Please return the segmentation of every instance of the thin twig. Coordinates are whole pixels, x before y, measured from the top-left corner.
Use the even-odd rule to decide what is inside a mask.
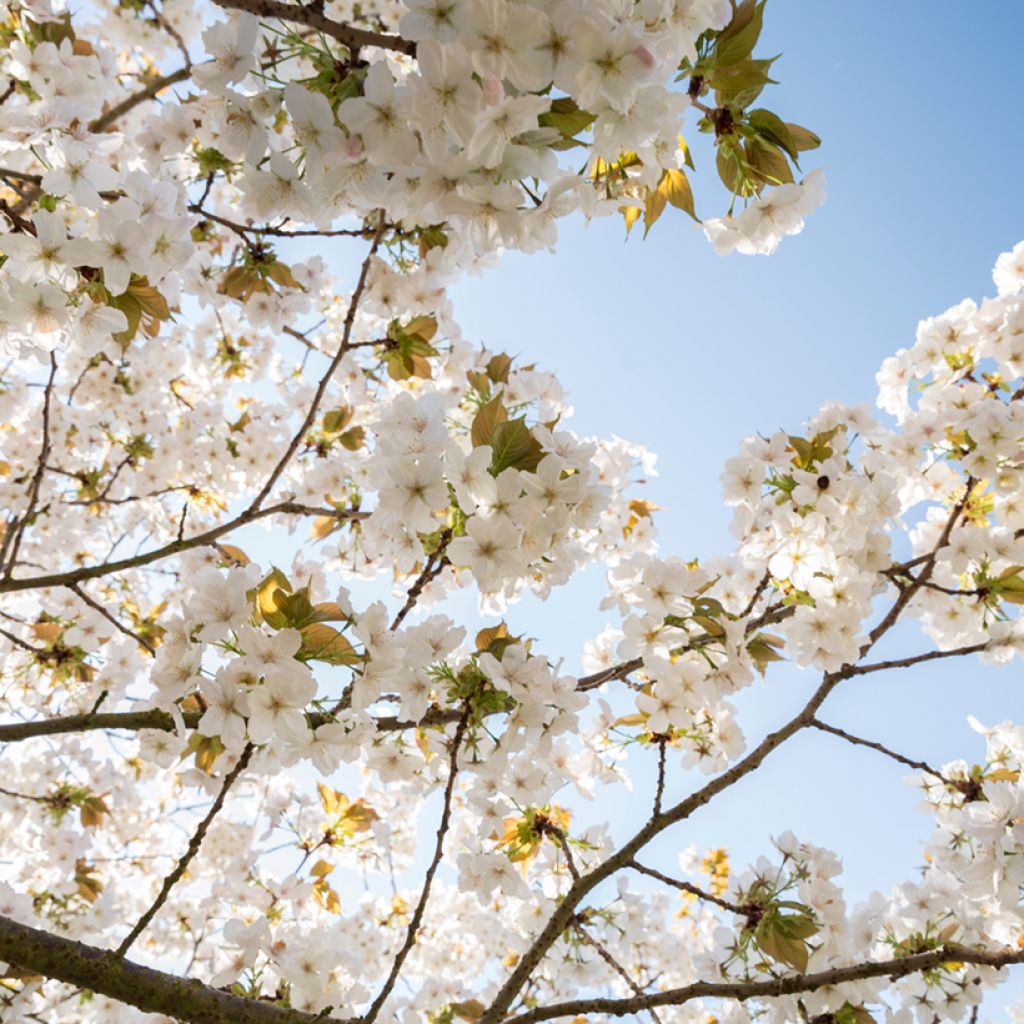
[[[872,749],[886,756],[895,761],[913,769],[925,772],[939,780],[949,788],[963,792],[972,784],[963,780],[950,780],[926,762],[909,758],[894,751],[875,741],[868,740],[854,735],[842,729],[815,718],[808,724],[813,728],[836,736],[852,744]]]
[[[405,960],[415,943],[418,931],[429,899],[432,881],[442,859],[444,842],[450,823],[454,788],[458,765],[458,756],[469,718],[470,710],[468,705],[460,716],[451,744],[449,762],[449,773],[444,792],[442,813],[436,836],[435,850],[430,864],[426,871],[420,897],[408,926],[404,942],[396,955],[387,979],[365,1015],[361,1019],[361,1024],[372,1024],[393,989]]]
[[[660,881],[670,886],[689,893],[701,900],[712,903],[737,915],[748,916],[749,908],[745,908],[704,890],[689,882],[671,877],[657,870],[641,864],[635,860],[630,860],[626,866],[640,873]]]
[[[248,765],[255,748],[252,743],[247,743],[236,764],[225,778],[222,786],[208,813],[199,824],[189,842],[187,849],[173,869],[164,879],[157,897],[115,951],[115,957],[123,957],[128,950],[166,901],[173,887],[180,879],[198,852],[209,826],[222,808],[229,789]]]
[[[31,523],[35,513],[47,461],[51,448],[50,425],[50,408],[54,384],[58,366],[55,354],[51,351],[49,376],[45,387],[42,412],[42,439],[37,465],[29,487],[28,504],[13,530],[8,532],[13,534],[4,571],[5,578],[10,578],[17,561],[17,556],[26,530]],[[3,550],[0,550],[0,563],[3,558]],[[5,536],[4,551],[8,547]]]
[[[644,990],[618,962],[602,943],[588,932],[582,922],[578,920],[574,924],[574,929],[581,940],[587,945],[594,949],[605,963],[622,978],[630,989],[638,996],[644,996]],[[661,1020],[653,1007],[648,1007],[647,1012],[655,1024],[661,1024]]]
[[[396,630],[413,608],[427,585],[435,579],[443,570],[448,563],[446,552],[448,545],[452,538],[452,530],[449,526],[441,531],[437,545],[428,557],[421,572],[407,592],[406,600],[389,627],[391,631]]]
[[[658,754],[658,771],[653,812],[656,815],[661,812],[666,780],[666,755],[667,737],[663,735],[657,736]]]
[[[380,243],[384,224],[383,211],[381,211],[369,251],[363,262],[356,285],[351,297],[343,326],[341,342],[327,370],[319,382],[304,420],[261,489],[246,510],[251,514],[256,512],[273,489],[313,423],[329,383],[348,351],[358,306],[365,290],[373,258]]]
[[[155,648],[151,643],[135,631],[121,623],[120,621],[98,602],[91,597],[76,583],[72,583],[67,586],[85,603],[96,611],[111,623],[122,633],[135,641],[152,655],[155,655]]]

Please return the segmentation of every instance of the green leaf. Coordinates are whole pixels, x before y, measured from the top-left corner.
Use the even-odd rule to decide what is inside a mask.
[[[261,582],[255,590],[254,594],[256,609],[267,623],[274,629],[280,629],[287,625],[287,618],[280,610],[276,600],[276,595],[280,592],[287,592],[291,590],[291,583],[281,570],[274,567],[271,571]]]
[[[818,148],[821,144],[821,140],[815,133],[804,127],[791,123],[786,123],[786,126],[795,145],[797,150],[801,152]]]
[[[749,112],[747,116],[748,123],[755,129],[760,137],[782,149],[795,161],[797,162],[799,150],[787,124],[775,114],[763,108],[759,108]]]
[[[806,969],[809,958],[809,952],[806,944],[797,939],[791,938],[777,931],[770,931],[758,939],[758,945],[761,950],[773,959],[779,962],[784,963],[803,973]]]
[[[796,461],[801,468],[808,469],[813,465],[813,461],[814,447],[813,443],[803,438],[789,435],[788,439],[790,447],[796,452],[797,457]]]
[[[742,109],[754,101],[760,94],[766,84],[775,84],[775,80],[770,78],[768,70],[776,58],[768,59],[749,59],[738,63],[728,68],[717,69],[708,76],[708,83],[716,90],[716,101],[719,106],[727,104]]]
[[[778,146],[755,137],[746,141],[744,147],[748,163],[758,178],[765,183],[772,186],[793,182],[793,177],[791,169],[784,153]]]
[[[619,208],[623,216],[628,236],[631,231],[633,226],[640,217],[642,212],[641,209],[634,205],[625,205]]]
[[[787,964],[802,973],[806,970],[810,952],[807,940],[819,931],[820,927],[814,919],[812,911],[802,904],[784,901],[768,906],[754,932],[754,939],[757,945],[766,955],[779,962]],[[794,908],[796,913],[784,915],[778,911],[782,907]]]
[[[692,170],[696,170],[691,151],[684,137],[680,133],[677,137],[679,148],[683,155],[685,165]]]
[[[732,22],[718,35],[713,58],[719,67],[728,67],[750,56],[761,34],[763,23],[764,0],[757,2],[744,1],[736,10]]]
[[[723,183],[733,194],[739,194],[743,188],[744,179],[741,173],[735,150],[719,146],[716,155],[716,168]]]
[[[338,439],[344,448],[349,451],[356,451],[363,447],[365,440],[365,429],[361,426],[356,426],[350,428],[341,434]]]
[[[123,331],[114,333],[112,336],[125,352],[137,333],[142,317],[142,306],[138,299],[128,291],[118,296],[111,296],[108,301],[108,305],[121,311],[127,319],[127,328]]]
[[[508,419],[507,411],[502,403],[500,393],[480,408],[474,418],[471,428],[471,439],[474,448],[485,445],[490,444],[496,427]]]
[[[340,434],[346,428],[353,417],[354,411],[350,406],[343,406],[337,409],[333,410],[326,413],[323,418],[323,432],[329,435],[333,435]]]
[[[556,97],[552,102],[550,110],[538,116],[538,124],[542,127],[555,128],[565,139],[572,139],[581,132],[586,130],[595,120],[595,115],[579,107],[572,97]]]
[[[847,1002],[833,1014],[833,1019],[836,1024],[875,1024],[875,1020],[869,1011],[862,1005],[854,1006]]]
[[[430,342],[436,333],[438,328],[437,320],[433,316],[421,315],[414,318],[404,329],[405,333],[412,337],[421,339],[425,343]]]
[[[536,469],[544,454],[539,443],[526,425],[525,417],[498,423],[493,431],[490,442],[493,452],[490,472],[496,476],[507,468],[515,468],[531,472]]]

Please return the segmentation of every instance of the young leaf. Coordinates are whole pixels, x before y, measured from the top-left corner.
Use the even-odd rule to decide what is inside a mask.
[[[474,418],[471,428],[471,440],[474,448],[490,444],[496,427],[508,419],[507,411],[502,403],[500,393],[480,408]]]
[[[525,417],[498,423],[491,436],[492,458],[490,472],[496,476],[506,468],[515,468],[531,472],[536,469],[543,456],[543,450],[526,425]]]

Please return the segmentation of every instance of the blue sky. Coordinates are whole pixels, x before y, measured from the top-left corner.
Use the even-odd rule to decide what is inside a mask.
[[[644,243],[637,233],[627,244],[621,221],[564,224],[557,255],[505,256],[500,266],[455,288],[455,310],[467,337],[555,370],[572,395],[579,432],[627,437],[657,451],[659,475],[645,490],[657,503],[663,553],[706,558],[730,549],[729,515],[719,498],[718,473],[744,435],[799,426],[823,401],[874,402],[874,374],[884,357],[913,342],[916,322],[970,296],[993,294],[990,270],[997,254],[1024,238],[1024,210],[1018,185],[1024,161],[1024,134],[1019,130],[1020,44],[1024,37],[1024,4],[1013,2],[769,0],[760,54],[783,53],[762,105],[821,134],[822,150],[806,155],[805,170],[823,165],[828,175],[828,202],[772,257],[717,257],[685,215],[664,216]],[[728,846],[737,868],[767,849],[768,837],[791,827],[801,838],[840,852],[849,902],[914,876],[930,826],[901,767],[823,735],[806,735],[773,756],[762,771],[663,841],[652,858],[669,870],[684,845]],[[982,756],[983,744],[965,722],[970,712],[986,723],[1021,717],[1021,668],[995,670],[966,661],[861,679],[829,698],[823,718],[933,763]],[[540,649],[574,667],[582,641],[601,629],[602,575],[590,572],[542,605],[526,603],[512,610],[509,623],[540,638]],[[798,708],[814,684],[812,677],[783,667],[744,697],[740,722],[751,743]],[[727,198],[698,145],[697,206],[707,217],[723,214]],[[880,655],[913,653],[925,643],[909,627],[888,640]],[[1000,1019],[1007,995],[1024,993],[1024,979],[1018,978],[986,1002],[982,1019]],[[616,832],[624,834],[638,823],[629,799],[613,810]],[[638,760],[638,792],[646,809],[649,778]],[[698,780],[678,777],[679,795]]]

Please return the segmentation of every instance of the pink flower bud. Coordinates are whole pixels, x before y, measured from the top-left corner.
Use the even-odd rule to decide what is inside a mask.
[[[653,54],[644,46],[639,46],[634,49],[633,53],[639,60],[647,71],[652,71],[655,67],[657,62]]]
[[[488,106],[495,106],[504,100],[505,96],[505,92],[503,84],[501,80],[495,76],[489,76],[483,79],[482,86],[484,101]]]

